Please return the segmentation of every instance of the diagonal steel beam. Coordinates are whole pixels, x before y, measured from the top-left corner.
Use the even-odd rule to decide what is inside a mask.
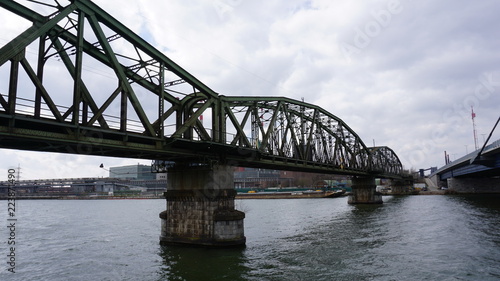
[[[187,118],[181,125],[172,135],[173,138],[181,138],[182,134],[184,134],[189,128],[193,127],[195,123],[203,112],[214,103],[215,99],[212,99],[208,100],[200,107]]]
[[[89,120],[88,125],[91,126],[92,126],[95,121],[103,118],[103,114],[104,112],[115,99],[122,90],[121,86],[120,88],[119,86],[108,98],[99,109],[95,112],[94,111],[94,116]]]
[[[42,97],[57,121],[62,122],[64,121],[56,105],[53,101],[43,85],[43,84],[39,79],[27,60],[24,57],[20,62],[23,67],[31,80],[35,85],[40,92],[42,96]]]
[[[275,162],[274,156],[288,157],[282,165],[287,166],[287,162],[311,169],[317,164],[328,165],[332,170],[355,174],[360,171],[365,174],[380,166],[387,172],[397,171],[402,166],[393,151],[386,149],[368,150],[358,135],[339,118],[317,106],[286,98],[264,97],[222,97],[187,72],[126,27],[88,0],[70,0],[71,4],[46,17],[20,5],[14,1],[0,0],[0,5],[33,22],[33,26],[0,49],[0,66],[11,60],[11,79],[8,101],[1,97],[0,103],[10,114],[15,114],[16,92],[19,64],[24,68],[37,90],[36,98],[43,98],[57,121],[45,119],[41,120],[28,116],[26,120],[35,120],[53,128],[65,128],[71,136],[73,125],[66,121],[72,111],[74,123],[92,126],[97,121],[106,123],[103,113],[121,92],[121,131],[110,130],[102,126],[93,128],[120,139],[120,145],[134,138],[140,142],[154,142],[156,148],[164,137],[161,129],[164,122],[176,113],[175,124],[176,131],[171,138],[183,138],[186,144],[196,143],[193,133],[194,129],[205,143],[221,147],[227,145],[225,137],[228,125],[233,124],[236,134],[231,146],[246,146],[250,149],[265,152],[260,155],[268,160],[254,159],[252,165],[262,164],[262,160]],[[43,69],[36,74],[22,54],[35,39],[45,42],[47,37],[61,45],[57,50],[74,80],[74,101],[63,116],[50,98],[42,83]],[[82,80],[81,63],[86,54],[115,72],[120,84],[99,109]],[[136,83],[157,96],[158,104],[157,121],[150,123],[135,93],[132,83]],[[177,100],[173,94],[187,94],[166,89],[171,83],[165,82],[164,71],[170,71],[191,85],[194,93],[200,93],[203,103],[196,94],[192,100],[190,92],[187,99]],[[112,30],[121,39],[132,45],[139,58],[133,58],[112,49],[103,30]],[[130,101],[144,128],[144,135],[127,132],[127,105]],[[83,28],[86,18],[99,41],[98,45],[89,43],[84,39]],[[209,107],[212,113],[212,138],[198,118]],[[248,117],[252,118],[251,130],[262,142],[260,146],[252,144],[245,133]],[[74,63],[62,46],[63,42],[67,46],[76,47],[76,58]],[[269,110],[267,125],[262,124],[259,115],[261,109]],[[120,63],[121,57],[139,62],[135,68]],[[65,16],[71,21],[68,28],[59,26]],[[38,60],[47,58],[40,42]],[[186,152],[191,155],[199,153],[210,155],[205,151],[194,151]],[[90,109],[94,114],[86,124],[87,114]],[[243,119],[235,113],[247,109]],[[317,162],[312,165],[307,161],[294,161],[313,159]],[[172,105],[166,109],[163,104],[166,100]],[[332,120],[337,123],[335,128],[330,125]],[[78,115],[82,106],[82,119]],[[166,151],[164,155],[176,153]],[[167,145],[164,150],[173,149]],[[75,15],[67,14],[71,10]],[[287,119],[280,122],[279,118]],[[16,118],[26,118],[20,115]]]
[[[225,104],[226,112],[230,120],[237,131],[237,133],[234,139],[231,144],[235,146],[239,139],[243,144],[243,145],[247,147],[251,147],[251,145],[243,130],[243,128],[245,124],[248,117],[250,111],[247,111],[247,113],[242,121],[242,124],[240,124],[232,111],[227,104]]]
[[[59,21],[75,10],[76,5],[70,4],[48,21],[44,18],[45,22],[39,21],[5,45],[0,50],[0,66],[23,50],[34,41],[56,26]],[[19,4],[14,1],[0,1],[0,6],[1,6],[17,14],[24,14],[28,9]]]
[[[275,123],[279,112],[280,112],[282,105],[282,101],[278,101],[278,102],[274,110],[271,120],[267,129],[267,131],[263,137],[262,144],[263,148],[264,147],[268,146],[269,142],[269,139],[272,134],[272,132],[274,129]],[[271,150],[270,148],[267,149]]]
[[[160,130],[161,123],[163,122],[174,113],[179,110],[180,110],[180,106],[176,105],[172,106],[168,109],[168,110],[163,113],[159,119],[158,119],[152,124],[154,129],[158,131]]]
[[[311,149],[311,143],[313,138],[313,134],[315,127],[318,128],[317,123],[318,110],[316,109],[315,108],[312,117],[310,121],[310,125],[308,137],[306,143],[306,145],[305,156],[307,160],[309,157],[309,152]]]
[[[102,112],[99,114],[96,113],[99,111],[98,107],[88,89],[82,81],[81,82],[81,90],[83,94],[83,98],[88,104],[94,115],[92,119],[94,119],[94,117],[98,117],[99,124],[104,128],[109,128],[109,127],[105,120],[102,116]],[[75,75],[75,67],[72,62],[66,50],[64,49],[62,44],[58,38],[51,38],[52,42],[53,42],[54,46],[58,52],[60,57],[73,79],[79,79],[81,80],[81,76],[78,78]],[[95,121],[93,122],[89,122],[89,125],[92,125]]]
[[[8,111],[8,104],[6,100],[4,99],[3,95],[0,94],[0,105],[5,109],[3,110]]]
[[[208,132],[207,131],[204,127],[202,122],[198,118],[196,121],[195,125],[195,129],[198,133],[203,141],[209,141],[212,139]]]
[[[0,1],[0,6],[5,8],[28,20],[33,22],[34,26],[28,31],[25,32],[29,34],[37,30],[36,26],[44,25],[47,20],[45,16],[41,15],[34,11],[19,4],[14,1]],[[66,30],[65,28],[58,26],[55,20],[56,24],[50,28],[50,35],[60,38],[74,46],[78,43],[78,37]],[[107,58],[96,45],[88,42],[84,40],[83,45],[83,49],[86,53],[102,63],[110,67],[113,67]],[[136,74],[125,66],[121,65],[128,78],[152,92],[157,92],[157,87],[162,87],[162,85],[156,85]],[[166,95],[165,97],[170,103],[175,104],[179,103],[179,100],[170,95]],[[14,45],[14,42],[9,43]],[[0,63],[1,66],[4,63]]]
[[[96,17],[92,14],[88,15],[89,22],[106,54],[107,54],[109,62],[113,65],[113,69],[115,73],[121,82],[121,86],[125,89],[126,94],[135,110],[136,113],[145,129],[145,134],[152,136],[156,135],[155,131],[153,127],[145,113],[130,84],[127,80],[127,78],[121,66],[118,61],[114,52],[109,44],[105,35]]]
[[[87,13],[93,13],[99,21],[103,23],[112,30],[134,44],[151,57],[157,60],[165,63],[168,69],[195,87],[200,91],[211,97],[217,97],[218,94],[174,62],[147,42],[142,38],[133,32],[95,4],[88,0],[72,0],[77,4],[79,8]]]

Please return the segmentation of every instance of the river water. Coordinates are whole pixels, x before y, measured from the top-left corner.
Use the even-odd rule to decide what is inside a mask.
[[[384,197],[384,204],[377,206],[348,206],[346,198],[322,199],[248,200],[237,201],[238,208],[246,213],[245,226],[247,245],[244,249],[212,249],[181,247],[163,247],[159,246],[160,221],[158,214],[165,209],[165,200],[36,200],[16,201],[15,224],[15,274],[8,271],[9,237],[7,201],[0,201],[0,241],[0,280],[232,280],[500,280],[500,195],[454,196],[418,196]]]

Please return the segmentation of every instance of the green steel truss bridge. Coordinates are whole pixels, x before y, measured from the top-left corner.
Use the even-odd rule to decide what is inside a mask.
[[[57,0],[53,3],[30,1],[30,9],[22,1],[0,0],[0,6],[28,22],[28,28],[0,48],[0,148],[151,159],[156,170],[163,170],[167,161],[198,163],[205,162],[221,162],[230,165],[341,174],[358,176],[375,175],[398,179],[402,172],[402,165],[394,151],[387,147],[367,147],[355,132],[339,118],[319,106],[283,97],[260,97],[224,96],[215,92],[106,12],[89,0],[73,0],[63,7]]]

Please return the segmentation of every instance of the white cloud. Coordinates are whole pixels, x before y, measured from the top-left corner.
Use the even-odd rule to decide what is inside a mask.
[[[250,2],[238,0],[192,1],[122,1],[94,0],[97,4],[134,31],[139,33],[173,60],[214,90],[225,95],[250,95],[285,96],[320,105],[345,121],[371,147],[374,138],[377,145],[388,145],[399,155],[407,168],[425,168],[444,165],[443,150],[458,157],[474,147],[470,117],[470,105],[474,105],[480,143],[484,134],[488,134],[497,118],[500,99],[500,75],[499,34],[497,28],[500,20],[496,14],[500,6],[496,1],[409,1],[405,0],[353,1],[283,1]],[[21,29],[15,28],[16,22],[9,13],[0,12],[7,22],[0,30],[8,30],[0,39],[3,44]],[[93,170],[95,158],[79,156],[54,156],[53,161],[90,163],[88,170]],[[9,157],[28,155],[18,160],[39,159],[39,154],[9,151]],[[344,48],[346,44],[356,47],[356,51],[347,57]],[[498,128],[493,138],[498,139],[500,135]],[[485,79],[495,82],[485,86]],[[67,170],[69,176],[76,172]]]

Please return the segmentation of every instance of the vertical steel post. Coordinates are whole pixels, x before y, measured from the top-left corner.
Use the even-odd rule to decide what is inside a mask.
[[[73,109],[72,122],[75,125],[79,124],[80,114],[80,104],[82,100],[82,93],[81,76],[82,72],[83,52],[82,45],[83,47],[84,26],[84,22],[85,12],[80,11],[78,15],[77,38],[76,51],[74,75]],[[83,120],[84,122],[87,120]]]
[[[19,62],[20,62],[19,58],[24,56],[24,49],[23,52],[11,60],[10,78],[9,80],[8,107],[8,114],[12,114],[11,115],[15,114],[16,103],[17,95],[18,84],[19,70]]]
[[[164,123],[162,119],[162,118],[164,111],[165,90],[165,82],[164,71],[165,67],[163,63],[160,63],[159,70],[159,89],[158,97],[159,95],[158,112],[158,118],[159,122],[158,127],[158,133],[157,131],[158,136],[163,137],[164,135]]]
[[[217,142],[221,141],[220,140],[220,136],[221,124],[219,121],[220,118],[224,118],[220,115],[222,109],[221,108],[220,100],[219,102],[216,102],[212,108],[212,141]]]
[[[41,36],[39,40],[38,60],[37,67],[37,76],[39,80],[43,83],[43,79],[45,60],[45,36]],[[36,118],[40,118],[41,110],[41,99],[42,95],[41,90],[37,87],[35,95],[34,116]]]
[[[126,91],[127,91],[125,87],[122,87],[121,95],[120,110],[120,131],[125,132],[127,131],[127,108],[128,106],[127,102],[128,100]],[[119,81],[119,84],[121,85],[124,83],[121,81]]]
[[[218,112],[220,128],[220,132],[219,143],[226,144],[227,140],[225,139],[227,138],[226,133],[226,114],[225,110],[226,106],[222,106],[221,103],[220,99],[219,101],[214,103],[215,104],[214,109],[213,111],[217,111]]]

